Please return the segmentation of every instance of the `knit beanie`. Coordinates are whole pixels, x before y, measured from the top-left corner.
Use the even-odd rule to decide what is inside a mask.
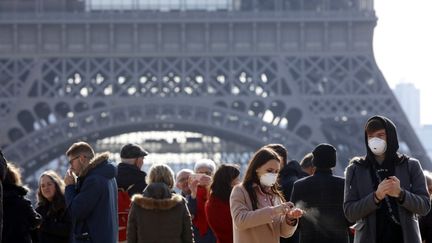
[[[331,168],[335,167],[336,163],[336,150],[332,145],[324,143],[322,143],[317,146],[312,152],[313,156],[312,162],[315,167],[320,168]]]

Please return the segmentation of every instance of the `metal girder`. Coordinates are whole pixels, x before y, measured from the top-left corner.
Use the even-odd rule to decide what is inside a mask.
[[[0,145],[8,156],[26,168],[33,169],[62,154],[70,144],[78,139],[93,141],[109,136],[135,131],[167,130],[178,129],[213,135],[248,146],[253,150],[266,143],[283,143],[288,149],[291,158],[298,160],[320,142],[330,142],[338,148],[340,162],[337,170],[340,175],[350,158],[364,153],[363,126],[368,117],[375,114],[387,115],[399,128],[401,147],[404,151],[420,159],[424,168],[431,168],[431,163],[375,62],[372,50],[372,39],[376,18],[372,10],[367,8],[360,11],[339,11],[336,15],[331,11],[278,11],[202,12],[198,11],[172,12],[153,12],[142,19],[144,13],[138,11],[133,13],[123,12],[67,14],[57,20],[55,11],[34,16],[28,13],[18,14],[12,18],[0,17],[0,32],[5,33],[0,39]]]

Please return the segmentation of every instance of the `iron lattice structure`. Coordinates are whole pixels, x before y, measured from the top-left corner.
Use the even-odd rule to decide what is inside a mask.
[[[27,170],[34,171],[48,161],[61,155],[72,142],[81,139],[93,141],[109,136],[135,131],[174,130],[192,131],[215,136],[249,146],[252,150],[267,143],[282,143],[287,147],[291,158],[300,159],[318,143],[327,142],[337,146],[340,164],[338,170],[340,174],[351,156],[364,154],[363,126],[368,116],[382,114],[394,120],[398,127],[402,150],[420,159],[425,168],[430,168],[430,161],[374,60],[372,45],[373,30],[376,22],[371,0],[311,1],[288,0],[258,1],[227,1],[226,7],[206,5],[188,9],[185,3],[163,10],[157,6],[126,9],[120,11],[108,8],[93,9],[81,1],[57,1],[39,0],[29,7],[25,1],[4,1],[0,21],[0,144],[9,158],[17,162]]]

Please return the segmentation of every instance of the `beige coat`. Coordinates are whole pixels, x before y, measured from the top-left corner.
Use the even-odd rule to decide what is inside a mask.
[[[240,184],[233,189],[230,198],[230,206],[233,223],[233,243],[279,243],[279,237],[284,237],[286,238],[292,236],[297,227],[288,225],[285,221],[285,216],[279,216],[273,217],[273,210],[269,207],[262,208],[258,202],[258,208],[254,212],[252,209],[252,204],[246,189]],[[276,196],[273,205],[280,205],[281,199]]]

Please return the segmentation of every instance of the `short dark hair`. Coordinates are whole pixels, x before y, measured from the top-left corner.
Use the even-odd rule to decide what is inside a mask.
[[[91,159],[94,157],[94,151],[93,149],[88,143],[84,142],[81,142],[83,141],[72,144],[71,147],[67,150],[66,155],[67,156],[76,156],[82,154],[88,156],[90,160]]]
[[[283,165],[282,166],[286,164],[287,162],[288,153],[286,148],[281,144],[269,144],[264,146],[264,147],[270,148],[274,151],[281,157],[283,161],[282,162]]]
[[[385,127],[383,123],[380,119],[371,119],[366,125],[365,129],[367,133],[372,133],[379,130],[384,129],[385,129]]]
[[[304,169],[309,168],[314,166],[312,162],[313,156],[313,154],[311,153],[307,153],[309,154],[306,154],[300,162],[300,166]]]

